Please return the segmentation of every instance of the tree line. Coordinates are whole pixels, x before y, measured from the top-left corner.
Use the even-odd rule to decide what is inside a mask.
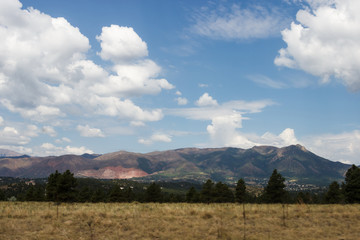
[[[236,186],[230,186],[224,183],[220,182],[215,183],[210,179],[203,183],[201,187],[191,187],[187,190],[186,194],[182,193],[164,191],[160,184],[155,182],[147,185],[141,184],[130,184],[126,186],[116,183],[112,183],[105,185],[99,185],[97,180],[83,179],[78,179],[68,170],[62,173],[57,171],[49,176],[45,185],[38,184],[35,186],[31,185],[26,188],[26,191],[11,199],[7,197],[4,191],[0,189],[0,200],[42,201],[65,202],[131,202],[135,201],[142,202],[177,202],[200,203],[230,203],[234,202],[243,203],[330,203],[360,203],[360,168],[354,165],[346,172],[345,181],[341,185],[336,181],[331,183],[326,192],[321,193],[299,192],[295,193],[286,191],[285,178],[275,169],[270,177],[266,186],[261,193],[256,195],[247,190],[245,181],[242,178],[238,180]]]

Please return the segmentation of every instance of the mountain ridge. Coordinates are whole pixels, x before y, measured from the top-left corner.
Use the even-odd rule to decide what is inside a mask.
[[[46,177],[56,170],[61,172],[68,169],[79,177],[108,178],[137,178],[141,180],[194,180],[203,181],[209,178],[218,181],[233,182],[240,178],[267,178],[275,168],[288,179],[321,179],[328,181],[342,179],[350,165],[331,161],[316,155],[300,145],[291,145],[281,148],[270,146],[257,146],[247,149],[229,147],[217,148],[184,148],[146,153],[136,153],[124,151],[113,152],[101,155],[95,154],[69,155],[42,157],[31,157],[27,156],[15,158],[0,158],[0,176],[23,177]]]

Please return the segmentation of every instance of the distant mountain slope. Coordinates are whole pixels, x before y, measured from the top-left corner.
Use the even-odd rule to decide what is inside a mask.
[[[0,156],[1,158],[6,157],[17,157],[23,155],[21,154],[10,150],[4,149],[0,149]]]
[[[99,155],[90,155],[86,154],[81,156],[67,155],[56,157],[31,157],[9,158],[0,158],[0,176],[27,177],[46,177],[56,170],[61,172],[70,169],[76,176],[100,178],[126,178],[139,177],[150,180],[194,180],[203,181],[210,178],[216,181],[226,181],[233,182],[240,178],[268,178],[275,168],[288,179],[307,179],[327,182],[344,178],[345,171],[351,166],[338,162],[333,162],[318,156],[299,145],[292,145],[284,148],[279,148],[268,146],[257,146],[249,149],[231,148],[187,148],[165,151],[161,151],[144,154],[123,151]]]

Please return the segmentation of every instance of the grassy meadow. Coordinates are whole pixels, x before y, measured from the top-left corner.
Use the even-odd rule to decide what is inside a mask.
[[[141,203],[91,203],[61,204],[57,206],[53,203],[35,202],[0,202],[0,239],[87,239],[91,240],[104,239],[238,239],[345,239],[360,239],[360,205],[314,205],[248,204],[243,205],[233,204],[189,204],[179,203],[173,204]],[[245,223],[243,208],[245,206]]]

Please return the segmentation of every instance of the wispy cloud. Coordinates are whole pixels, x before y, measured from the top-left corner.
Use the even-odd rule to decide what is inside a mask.
[[[276,81],[266,76],[262,75],[248,75],[247,78],[261,86],[268,87],[276,89],[281,89],[287,87],[285,83],[278,81]]]
[[[210,5],[204,7],[194,15],[195,23],[191,28],[191,31],[199,35],[215,39],[223,39],[227,40],[246,39],[267,38],[273,36],[280,35],[280,32],[290,21],[280,10],[274,6],[268,8],[258,5],[254,5],[251,7],[244,8],[239,4],[227,4],[222,3],[218,4]]]

